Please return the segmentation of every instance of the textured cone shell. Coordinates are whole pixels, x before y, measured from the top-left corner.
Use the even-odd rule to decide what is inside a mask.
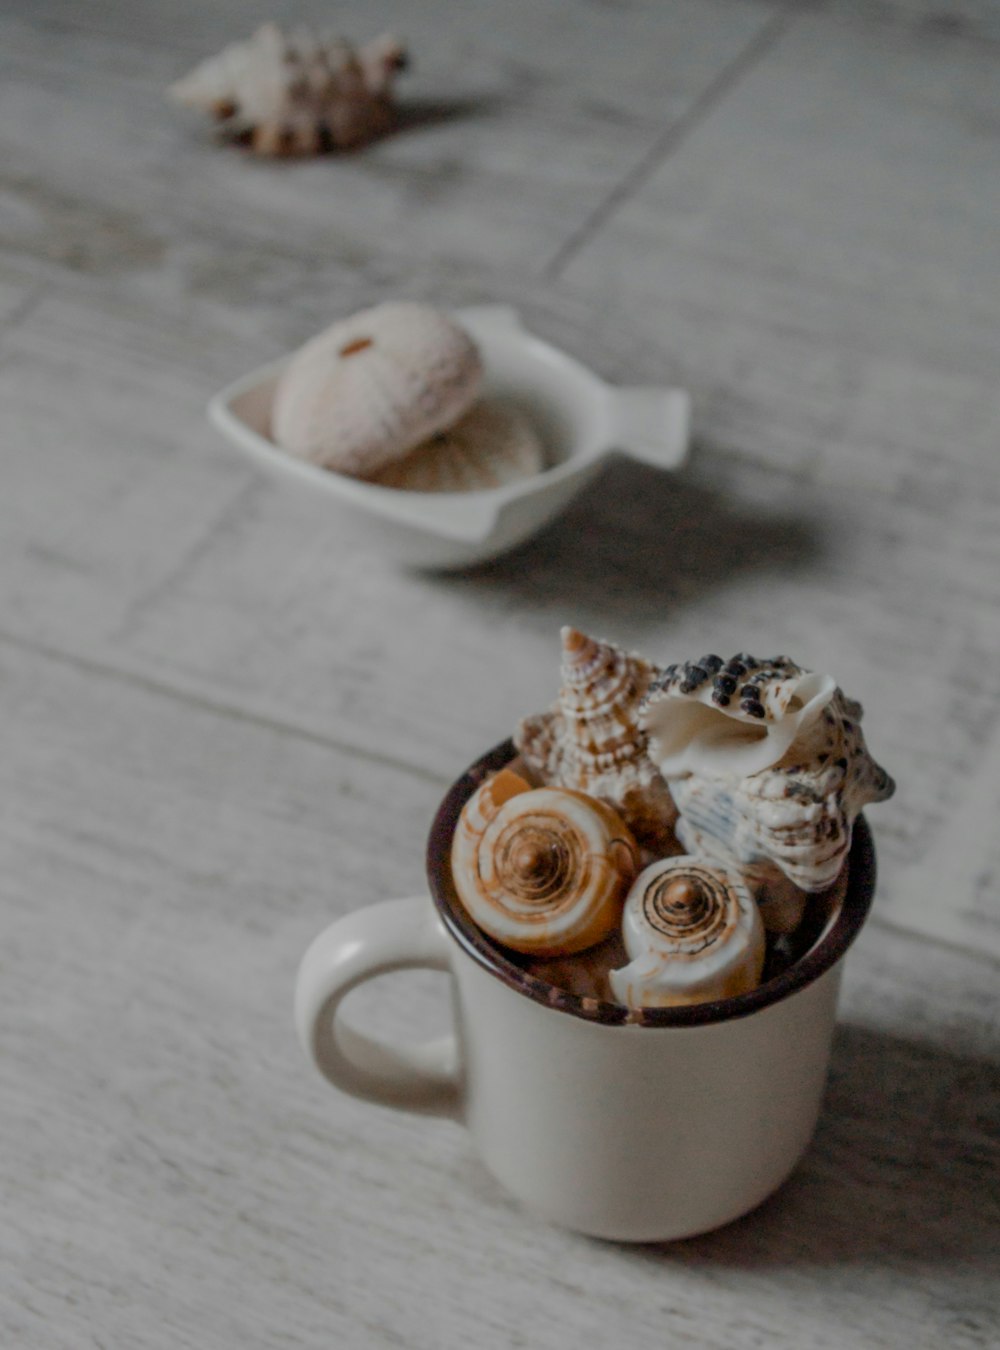
[[[477,399],[483,372],[473,340],[449,317],[428,305],[387,302],[337,323],[305,345],[292,360],[276,388],[271,431],[277,443],[296,456],[346,474],[364,478],[405,455],[423,441],[456,423]]]
[[[757,773],[741,776],[735,773],[712,775],[694,773],[671,783],[680,816],[677,832],[688,849],[733,857],[741,867],[772,866],[799,889],[814,894],[834,884],[849,854],[855,818],[863,808],[893,795],[894,783],[868,753],[860,728],[861,708],[838,691],[797,736],[779,762]]]
[[[806,671],[784,656],[761,661],[743,652],[726,663],[713,654],[681,666],[670,666],[650,689],[641,712],[641,723],[649,735],[651,758],[668,781],[689,773],[756,773],[779,761],[799,734],[832,698],[836,687],[832,677]]]
[[[759,982],[765,955],[764,930],[755,902],[739,876],[689,856],[667,858],[646,868],[635,881],[626,900],[622,926],[623,942],[632,962],[610,974],[611,986],[619,1002],[633,1008],[684,1005],[731,997],[754,989]]]
[[[457,894],[472,919],[488,934],[514,950],[541,956],[555,956],[580,951],[606,938],[618,924],[625,893],[636,871],[636,842],[612,809],[577,792],[547,788],[530,790],[508,780],[518,776],[511,774],[501,784],[489,779],[464,807],[452,843],[452,874]]]
[[[386,487],[425,492],[461,492],[493,488],[532,476],[544,468],[544,454],[541,439],[532,424],[514,409],[493,401],[480,401],[450,429],[443,430],[399,460],[371,475],[371,481]]]
[[[170,95],[181,104],[208,113],[220,121],[224,133],[263,155],[303,154],[359,145],[386,131],[393,121],[389,89],[392,77],[406,61],[402,46],[388,34],[357,50],[337,36],[318,36],[304,28],[285,33],[274,23],[262,25],[248,40],[232,44],[203,62],[169,88]]]
[[[618,811],[642,844],[656,851],[663,851],[672,845],[671,825],[676,815],[669,788],[647,754],[648,739],[638,720],[638,709],[657,672],[652,664],[607,642],[595,640],[569,627],[562,629],[562,681],[558,703],[552,712],[524,719],[515,732],[515,742],[527,765],[542,781],[584,791],[609,803]]]

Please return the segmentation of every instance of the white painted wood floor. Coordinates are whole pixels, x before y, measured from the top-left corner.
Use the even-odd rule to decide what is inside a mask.
[[[415,57],[404,130],[360,156],[275,166],[217,147],[197,120],[167,106],[162,89],[197,59],[270,17],[309,17],[282,1],[7,0],[0,21],[0,681],[3,700],[0,992],[0,1345],[34,1348],[445,1347],[970,1348],[1000,1346],[1000,566],[1000,23],[995,6],[949,0],[669,0],[344,3],[322,17],[360,40],[389,25],[407,35]],[[850,957],[829,1095],[816,1141],[793,1180],[755,1215],[695,1242],[634,1250],[566,1235],[523,1214],[481,1172],[460,1130],[340,1099],[308,1067],[293,1038],[289,996],[308,939],[339,912],[420,888],[424,835],[441,791],[476,754],[554,696],[558,627],[568,620],[666,662],[717,649],[781,650],[833,674],[864,703],[870,746],[900,782],[896,799],[870,813],[882,864],[877,913]],[[533,326],[616,380],[681,382],[695,396],[696,447],[678,480],[618,464],[550,531],[512,556],[463,576],[399,572],[315,502],[266,482],[218,441],[202,410],[216,388],[352,309],[388,296],[517,303]],[[386,1029],[439,1027],[447,1015],[443,981],[409,975],[387,980],[363,1005]]]

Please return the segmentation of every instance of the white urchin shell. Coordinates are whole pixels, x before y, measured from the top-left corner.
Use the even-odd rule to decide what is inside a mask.
[[[491,400],[481,400],[452,427],[443,430],[399,460],[374,473],[370,480],[382,486],[421,492],[463,492],[494,488],[535,475],[544,468],[544,451],[540,435],[529,420],[510,406]]]
[[[272,436],[278,444],[294,455],[327,468],[358,477],[368,477],[458,421],[468,411],[479,395],[483,369],[477,348],[467,333],[447,315],[429,305],[389,301],[336,323],[309,342],[292,359],[276,389],[272,415]]]

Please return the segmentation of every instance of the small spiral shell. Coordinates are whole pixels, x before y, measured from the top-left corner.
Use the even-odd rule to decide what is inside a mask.
[[[638,706],[658,672],[651,663],[608,642],[596,640],[569,626],[562,628],[561,686],[557,703],[551,711],[523,719],[515,732],[515,744],[529,768],[545,783],[583,791],[607,802],[618,812],[641,845],[657,857],[674,850],[672,826],[677,814],[668,786],[648,756],[648,737],[638,724]]]
[[[622,933],[631,964],[610,973],[610,981],[617,1000],[632,1008],[691,1004],[731,997],[753,989],[759,982],[765,954],[764,930],[756,904],[739,876],[690,856],[666,858],[649,866],[636,879],[625,902]]]
[[[452,874],[458,896],[471,918],[488,934],[517,951],[540,956],[565,955],[585,949],[606,938],[619,923],[624,895],[636,872],[637,846],[629,830],[610,807],[577,791],[554,788],[533,789],[506,770],[479,788],[463,809],[452,843]]]

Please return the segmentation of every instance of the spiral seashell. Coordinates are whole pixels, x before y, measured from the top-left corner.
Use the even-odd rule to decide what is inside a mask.
[[[860,727],[862,707],[845,696],[830,677],[806,672],[784,657],[762,662],[743,654],[726,663],[713,656],[666,672],[662,681],[650,691],[642,716],[649,731],[651,753],[668,780],[679,812],[676,833],[688,852],[704,853],[757,876],[761,901],[767,905],[771,923],[785,930],[793,922],[794,898],[784,885],[785,880],[809,894],[833,885],[850,851],[854,819],[866,805],[888,799],[895,789],[892,780],[869,755]],[[733,710],[729,685],[742,679],[740,708]]]
[[[456,893],[472,919],[488,934],[514,950],[539,956],[558,956],[582,950],[606,938],[618,924],[624,894],[636,871],[636,844],[626,826],[609,807],[578,792],[551,788],[532,789],[516,775],[507,771],[480,787],[463,809],[453,838],[451,862]]]
[[[441,431],[399,460],[370,475],[370,481],[385,487],[424,492],[462,492],[494,488],[534,475],[544,468],[544,453],[541,438],[532,424],[515,409],[492,400],[481,400],[452,427]]]
[[[405,49],[388,33],[356,50],[346,39],[298,28],[286,33],[271,22],[260,27],[249,39],[230,45],[170,86],[169,93],[177,102],[215,117],[224,135],[264,156],[302,155],[356,147],[386,132],[394,120],[391,80],[406,63]]]
[[[646,868],[635,881],[626,899],[621,931],[631,963],[610,973],[610,984],[618,1001],[631,1008],[685,1005],[732,997],[755,988],[760,980],[765,954],[764,930],[755,902],[739,876],[689,856],[664,859]]]
[[[444,313],[428,305],[390,301],[339,321],[304,345],[291,361],[276,387],[272,415],[272,435],[277,443],[297,457],[352,476],[368,477],[403,457],[427,439],[452,426],[471,408],[479,393],[483,367],[473,340]]]
[[[558,700],[551,712],[523,719],[515,733],[515,742],[526,764],[542,781],[586,792],[609,803],[619,813],[642,845],[659,854],[675,846],[671,826],[677,814],[667,784],[648,755],[648,736],[639,723],[639,707],[658,672],[652,664],[611,644],[590,638],[570,626],[562,629],[561,687]]]

